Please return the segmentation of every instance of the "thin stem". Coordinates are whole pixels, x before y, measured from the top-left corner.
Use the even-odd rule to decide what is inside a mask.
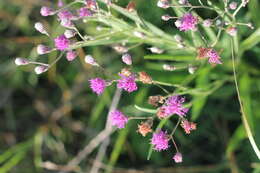
[[[174,139],[173,138],[172,136],[171,139],[177,152],[179,152],[179,151]]]
[[[235,11],[232,16],[233,16],[234,19],[235,17],[240,10],[244,5],[244,4],[243,0],[242,3],[240,5]]]
[[[85,40],[84,36],[82,36],[78,29],[75,27],[73,27],[73,28],[77,33],[81,39],[85,41],[86,39]]]
[[[127,118],[130,120],[134,120],[137,119],[135,120],[144,119],[153,119],[150,117],[131,117]]]
[[[65,53],[63,52],[61,52],[58,58],[57,58],[50,64],[48,68],[50,68],[55,64],[61,59],[63,54]]]
[[[181,120],[180,116],[176,125],[170,135],[172,137],[174,134],[177,128],[178,127]]]
[[[31,61],[28,63],[33,64],[45,66],[47,66],[48,68],[49,64],[42,63],[40,62]]]
[[[236,90],[241,111],[242,115],[242,121],[244,125],[246,132],[252,147],[258,158],[260,161],[260,152],[253,137],[249,124],[247,120],[246,116],[242,102],[242,101],[238,85],[236,70],[235,64],[234,53],[234,45],[232,38],[231,41],[232,57],[232,63],[233,73],[235,84]]]

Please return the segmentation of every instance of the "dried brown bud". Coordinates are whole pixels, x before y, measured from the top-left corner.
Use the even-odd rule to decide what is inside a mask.
[[[158,95],[156,96],[150,96],[148,100],[148,103],[154,106],[158,106],[158,103],[163,103],[163,96]]]
[[[210,49],[208,48],[199,47],[197,50],[197,58],[200,59],[207,58],[208,57],[208,53]]]
[[[122,75],[127,77],[133,74],[132,73],[128,68],[123,68],[120,73]]]
[[[196,130],[196,123],[190,122],[186,120],[182,120],[181,125],[181,126],[184,130],[186,134],[191,134],[189,133],[193,130]]]
[[[138,132],[144,137],[148,134],[146,133],[152,132],[151,125],[152,127],[153,121],[150,119],[145,122],[140,122],[142,123],[138,125],[138,128],[137,132]]]
[[[165,111],[164,108],[160,107],[157,112],[156,114],[159,119],[162,119],[166,117]]]
[[[131,12],[135,11],[136,4],[132,1],[130,1],[127,6],[127,8],[126,6],[127,11]]]
[[[147,73],[143,71],[144,72],[139,72],[139,80],[145,84],[152,84],[152,79]]]

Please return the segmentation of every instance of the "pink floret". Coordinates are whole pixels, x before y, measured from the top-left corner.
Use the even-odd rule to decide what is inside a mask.
[[[151,144],[153,145],[153,149],[157,151],[166,150],[169,148],[169,144],[168,143],[169,139],[167,133],[168,132],[164,132],[161,130],[157,133],[153,133],[153,136],[151,140]]]
[[[126,123],[128,122],[128,118],[121,112],[117,110],[113,111],[112,111],[109,116],[109,120],[110,120],[112,125],[118,127],[116,128],[120,128],[120,129],[125,127]]]
[[[120,75],[121,77],[122,78],[117,81],[118,82],[117,85],[118,88],[121,88],[129,92],[132,92],[138,89],[137,85],[135,81],[135,76],[133,75],[128,76]]]
[[[195,30],[198,23],[198,19],[195,17],[190,13],[185,13],[187,14],[184,14],[182,18],[180,20],[180,26],[178,26],[179,30],[182,31]]]
[[[93,78],[95,79],[91,79],[89,80],[90,84],[90,88],[92,89],[92,91],[99,95],[102,94],[106,86],[106,81],[100,78]]]
[[[62,51],[68,48],[70,43],[69,39],[66,38],[65,35],[61,34],[63,35],[61,35],[54,39],[55,43],[55,46],[57,49]]]

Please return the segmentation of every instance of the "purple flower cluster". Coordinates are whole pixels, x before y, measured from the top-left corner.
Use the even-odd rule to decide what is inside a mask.
[[[117,82],[117,87],[120,88],[121,88],[128,92],[132,92],[138,89],[137,85],[135,81],[135,75],[131,74],[130,76],[127,76],[120,74],[121,79],[117,80],[118,84]]]
[[[54,39],[55,45],[55,46],[57,49],[62,51],[69,48],[70,43],[69,39],[66,38],[64,34],[63,34],[59,36]]]
[[[153,145],[153,149],[157,151],[166,150],[169,148],[169,143],[168,145],[169,138],[167,132],[165,132],[161,130],[159,132],[155,133],[154,132],[151,140],[151,144]]]
[[[160,118],[164,118],[174,114],[176,114],[182,117],[183,116],[185,116],[189,109],[183,107],[183,103],[185,102],[185,98],[180,96],[172,96],[168,98],[163,106],[159,108],[160,113],[158,114],[157,112],[157,116]]]
[[[109,116],[109,119],[112,125],[115,126],[120,129],[125,127],[125,126],[128,121],[127,115],[126,117],[122,112],[118,111],[120,110],[114,110],[116,111],[112,111]]]
[[[176,27],[179,28],[180,32],[181,31],[196,30],[197,29],[198,19],[199,18],[195,17],[190,13],[187,13],[183,15],[183,17],[175,22]]]
[[[90,88],[92,89],[92,91],[99,95],[103,93],[103,92],[106,87],[106,81],[100,78],[93,78],[95,79],[91,79],[89,80],[90,84]]]

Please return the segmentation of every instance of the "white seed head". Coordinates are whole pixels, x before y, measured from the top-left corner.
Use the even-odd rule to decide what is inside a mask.
[[[27,59],[19,57],[18,56],[15,60],[15,64],[18,66],[22,65],[26,65],[30,63],[29,62]]]
[[[36,66],[34,70],[36,74],[40,74],[46,72],[48,70],[48,66],[44,66],[42,65],[40,66]]]

